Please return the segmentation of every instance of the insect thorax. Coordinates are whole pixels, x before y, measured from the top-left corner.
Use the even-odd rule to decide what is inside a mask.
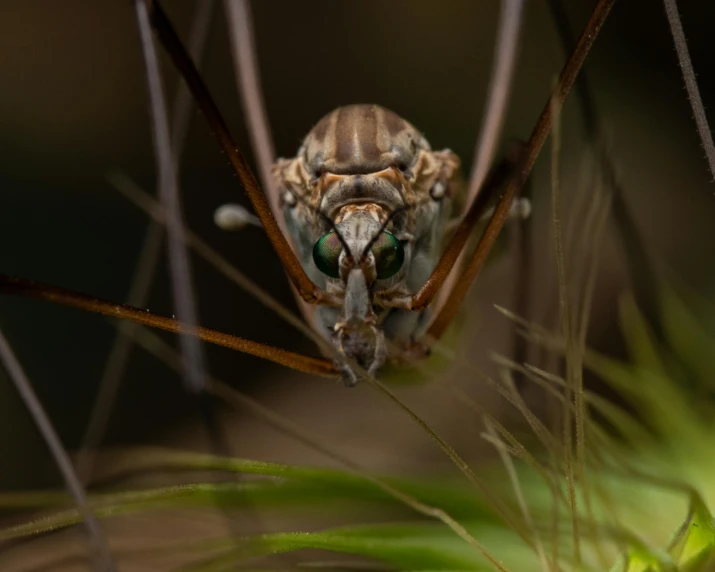
[[[459,160],[450,150],[434,152],[424,137],[409,123],[390,111],[375,105],[352,105],[334,110],[319,121],[306,137],[295,159],[277,161],[274,172],[281,190],[283,215],[302,264],[315,284],[341,297],[346,293],[347,277],[330,277],[315,265],[313,251],[317,241],[332,231],[339,231],[342,241],[357,253],[382,229],[399,241],[404,250],[404,260],[400,269],[391,277],[368,276],[370,293],[379,292],[382,300],[412,294],[424,284],[439,258],[456,188]],[[405,345],[418,336],[424,316],[396,308],[384,309],[373,301],[373,310],[387,339]],[[318,307],[318,321],[328,339],[333,335],[336,323],[343,317],[340,308]]]

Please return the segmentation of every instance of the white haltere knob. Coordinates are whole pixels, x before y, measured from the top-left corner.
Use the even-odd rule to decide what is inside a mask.
[[[242,206],[237,204],[225,204],[215,210],[214,217],[214,221],[217,226],[223,230],[232,231],[240,230],[248,225],[261,226],[259,219]]]
[[[532,209],[530,200],[527,198],[518,198],[512,202],[508,215],[509,220],[517,219],[518,220],[525,220],[530,217]],[[495,207],[490,207],[482,216],[479,220],[483,222],[489,220],[495,211]]]
[[[532,211],[531,203],[528,198],[523,197],[516,200],[512,205],[510,215],[512,215],[523,220],[529,219]]]

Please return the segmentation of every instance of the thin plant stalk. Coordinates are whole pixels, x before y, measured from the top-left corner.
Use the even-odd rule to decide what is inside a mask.
[[[73,499],[83,521],[88,535],[95,568],[99,572],[116,572],[117,568],[112,558],[108,543],[101,526],[88,505],[86,492],[58,435],[44,408],[33,389],[30,381],[16,357],[3,333],[0,331],[0,361],[7,372],[17,391],[29,412],[36,426],[47,446],[64,480],[66,489]]]
[[[676,0],[664,0],[665,9],[687,92],[697,129],[707,160],[712,180],[715,180],[715,146],[698,86],[684,31],[678,10]]]

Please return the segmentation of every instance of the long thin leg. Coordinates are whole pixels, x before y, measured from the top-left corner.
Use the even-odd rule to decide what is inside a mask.
[[[498,204],[468,263],[439,313],[428,329],[428,337],[435,339],[440,338],[458,310],[472,282],[481,269],[508,215],[512,201],[525,183],[550,132],[553,113],[559,112],[599,32],[613,5],[616,0],[598,0],[575,49],[565,64],[555,88],[545,106],[519,159],[517,169],[510,179]],[[473,206],[456,233],[427,283],[414,297],[412,303],[412,309],[423,309],[434,296],[444,281],[436,279],[446,275],[467,241],[472,221],[470,215],[474,209]]]
[[[195,303],[192,275],[186,242],[186,232],[182,218],[176,164],[172,155],[173,149],[170,138],[168,118],[147,6],[147,0],[136,0],[137,11],[149,82],[157,159],[160,174],[159,194],[165,214],[172,286],[175,310],[180,320],[192,326],[198,323],[198,315]],[[206,358],[199,338],[183,334],[180,338],[184,360],[184,376],[190,390],[197,394],[197,401],[208,435],[211,448],[214,454],[228,454],[230,448],[216,419],[214,399],[205,391],[208,375]],[[187,129],[188,119],[181,125],[182,113],[186,118],[190,103],[187,97],[180,97],[178,104],[184,106],[176,108],[178,129]],[[231,515],[222,510],[230,529],[238,539],[239,534]],[[210,19],[210,14],[198,21],[199,26],[204,25],[207,36]],[[212,11],[211,3],[204,1],[204,10]],[[198,44],[200,39],[191,38]]]
[[[91,475],[93,458],[90,452],[98,446],[102,439],[110,418],[114,401],[126,368],[132,348],[133,342],[126,328],[130,329],[137,326],[128,322],[125,328],[118,328],[99,384],[99,388],[90,419],[76,460],[77,472],[86,483]],[[139,307],[146,306],[162,251],[163,225],[159,222],[152,219],[142,246],[127,300],[128,304]],[[178,169],[191,116],[192,102],[191,95],[184,84],[180,83],[177,88],[171,122],[171,139],[173,155]],[[210,29],[215,0],[200,0],[196,4],[194,17],[189,39],[189,51],[197,62],[201,60]]]
[[[575,86],[580,109],[587,135],[592,141],[599,166],[603,171],[607,189],[611,189],[613,217],[622,243],[634,291],[641,307],[648,318],[654,334],[658,340],[666,346],[665,328],[662,322],[657,288],[656,273],[643,240],[637,228],[630,210],[625,200],[625,192],[618,179],[616,168],[607,148],[602,142],[600,130],[600,116],[587,74],[580,74]],[[561,0],[549,0],[549,4],[563,48],[567,53],[572,50],[575,42],[565,7]]]
[[[136,11],[147,76],[151,115],[153,126],[152,132],[158,173],[158,185],[159,195],[167,213],[167,228],[169,261],[174,309],[180,320],[189,325],[198,324],[198,319],[189,257],[184,245],[185,241],[180,202],[178,179],[176,173],[176,165],[173,154],[164,94],[146,0],[136,0]],[[183,378],[187,388],[194,393],[199,393],[205,388],[206,360],[199,338],[182,334],[179,339],[184,362]]]
[[[273,140],[268,122],[261,86],[257,60],[250,5],[249,0],[224,0],[225,9],[234,58],[238,88],[258,169],[259,179],[274,212],[280,212],[279,199],[272,173],[272,167],[276,160]],[[283,220],[279,218],[277,222],[284,234],[288,233]]]
[[[499,27],[488,95],[483,122],[473,160],[473,165],[467,192],[466,209],[472,204],[483,185],[494,158],[508,104],[519,41],[524,0],[501,0]]]
[[[182,156],[189,127],[193,115],[193,97],[184,82],[180,82],[176,89],[174,104],[171,115],[171,142],[173,146],[172,150],[177,164],[177,170],[180,170],[180,160]],[[212,24],[216,10],[216,0],[195,0],[192,16],[192,23],[187,43],[189,53],[193,61],[200,67],[212,28]]]
[[[236,144],[214,101],[159,3],[155,0],[152,5],[152,23],[159,38],[182,75],[234,170],[239,177],[261,223],[292,282],[303,299],[310,303],[338,305],[338,300],[314,284],[303,268],[279,227],[264,194],[261,189],[245,158]]]
[[[188,333],[208,342],[262,358],[306,373],[332,377],[338,375],[332,363],[325,359],[309,357],[269,346],[215,330],[199,326],[194,327],[176,320],[145,310],[96,298],[69,290],[20,278],[0,274],[0,293],[40,299],[119,319],[125,319],[174,333]]]
[[[98,521],[92,512],[87,502],[85,491],[73,467],[72,463],[57,434],[52,423],[34,391],[31,384],[4,335],[0,331],[0,362],[6,370],[21,398],[31,415],[37,428],[45,441],[65,482],[66,489],[73,498],[87,530],[90,540],[96,570],[104,572],[112,572],[116,570],[106,538]]]
[[[280,199],[279,190],[272,175],[272,168],[276,159],[273,141],[261,86],[250,5],[250,0],[224,0],[224,4],[236,71],[237,86],[248,128],[252,147],[258,168],[259,179],[274,213],[280,212]],[[305,320],[313,327],[317,327],[316,318],[311,305],[307,303],[297,290],[292,288],[294,295]],[[292,241],[283,217],[278,216],[276,220],[281,232],[291,247],[295,247]]]
[[[467,244],[477,223],[485,217],[492,202],[495,194],[504,183],[504,169],[500,168],[494,173],[493,178],[489,180],[482,191],[477,196],[459,225],[456,231],[442,255],[431,275],[419,291],[406,301],[405,307],[414,311],[420,311],[429,305],[445,283]],[[513,166],[504,165],[508,170],[513,170]],[[496,206],[501,206],[503,199]]]
[[[212,248],[195,233],[188,228],[185,236],[188,245],[196,254],[232,282],[248,293],[257,301],[276,314],[311,340],[325,353],[330,355],[331,351],[338,357],[335,348],[324,338],[309,327],[306,323],[263,290],[263,289],[241,272],[225,258]],[[108,177],[109,182],[125,197],[148,215],[159,225],[163,225],[165,219],[163,210],[159,204],[133,181],[119,172]],[[143,306],[143,303],[135,304],[130,301],[130,305]]]
[[[92,412],[76,460],[77,472],[85,483],[90,482],[94,463],[93,451],[100,445],[110,421],[114,402],[119,390],[133,346],[130,329],[138,327],[132,323],[127,323],[125,328],[118,328],[114,342],[111,347],[99,385],[97,396],[92,407]],[[145,306],[154,276],[154,272],[161,256],[163,241],[163,229],[160,224],[153,221],[146,235],[127,300],[130,305],[141,307]]]
[[[464,217],[474,203],[479,193],[489,189],[483,189],[486,182],[487,175],[491,168],[499,141],[511,90],[511,86],[518,50],[520,32],[525,0],[501,0],[499,21],[487,98],[480,131],[475,148],[469,182],[467,187],[463,210],[459,217]],[[467,252],[462,251],[440,290],[441,294],[435,302],[440,305],[444,303],[444,293],[452,290],[459,276],[458,270],[464,267]]]

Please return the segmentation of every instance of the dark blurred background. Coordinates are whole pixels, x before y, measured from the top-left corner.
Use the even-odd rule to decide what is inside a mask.
[[[152,193],[155,179],[143,68],[132,2],[40,1],[2,0],[0,10],[0,271],[54,284],[123,302],[149,219],[105,182],[109,169],[120,169]],[[291,157],[312,125],[332,108],[348,103],[374,102],[395,110],[424,132],[434,148],[453,148],[469,167],[484,104],[499,6],[498,1],[450,0],[434,1],[376,0],[358,2],[261,0],[253,3],[261,76],[278,155]],[[586,67],[604,123],[603,129],[638,227],[658,268],[706,297],[712,292],[714,189],[695,130],[662,5],[648,0],[620,1],[614,7]],[[211,372],[316,430],[366,465],[383,470],[432,464],[441,456],[407,419],[367,387],[348,391],[338,384],[321,383],[247,356],[211,347],[207,349]],[[41,302],[0,297],[0,323],[69,449],[80,443],[115,329],[103,318]],[[248,202],[199,114],[194,113],[180,174],[187,224],[248,275],[291,308],[295,306],[280,264],[260,230],[251,228],[229,235],[212,226],[213,210],[224,202]],[[206,450],[194,399],[184,394],[178,376],[137,348],[128,368],[105,441],[109,444],[169,443]],[[527,138],[565,58],[544,0],[532,0],[528,6],[503,141]],[[315,352],[308,340],[197,259],[193,259],[202,324],[296,351]],[[0,374],[0,489],[59,484],[59,477],[8,379]],[[509,351],[509,325],[491,309],[494,302],[513,308],[514,260],[507,257],[491,265],[474,290],[465,336],[458,353],[482,364],[490,350]],[[590,344],[619,353],[615,300],[629,285],[620,245],[609,225],[599,279]],[[225,21],[219,9],[205,57],[204,75],[241,147],[250,150],[237,95]],[[549,220],[548,160],[541,158],[534,179],[535,304],[551,309],[553,260]],[[685,0],[680,6],[706,108],[714,99],[712,26],[715,4]],[[232,452],[272,460],[312,462],[310,454],[240,413],[231,419]],[[455,423],[455,404],[428,385],[410,389],[406,396],[445,436],[466,447],[477,441],[477,424]],[[587,147],[577,106],[570,100],[563,115],[563,190],[567,202],[583,179]],[[171,314],[168,279],[163,264],[149,305],[155,311]],[[165,8],[185,38],[190,23],[192,2],[164,0]],[[594,1],[567,0],[574,31],[580,32]],[[173,99],[177,77],[164,57],[166,91]],[[479,382],[460,369],[452,373],[477,396]]]

